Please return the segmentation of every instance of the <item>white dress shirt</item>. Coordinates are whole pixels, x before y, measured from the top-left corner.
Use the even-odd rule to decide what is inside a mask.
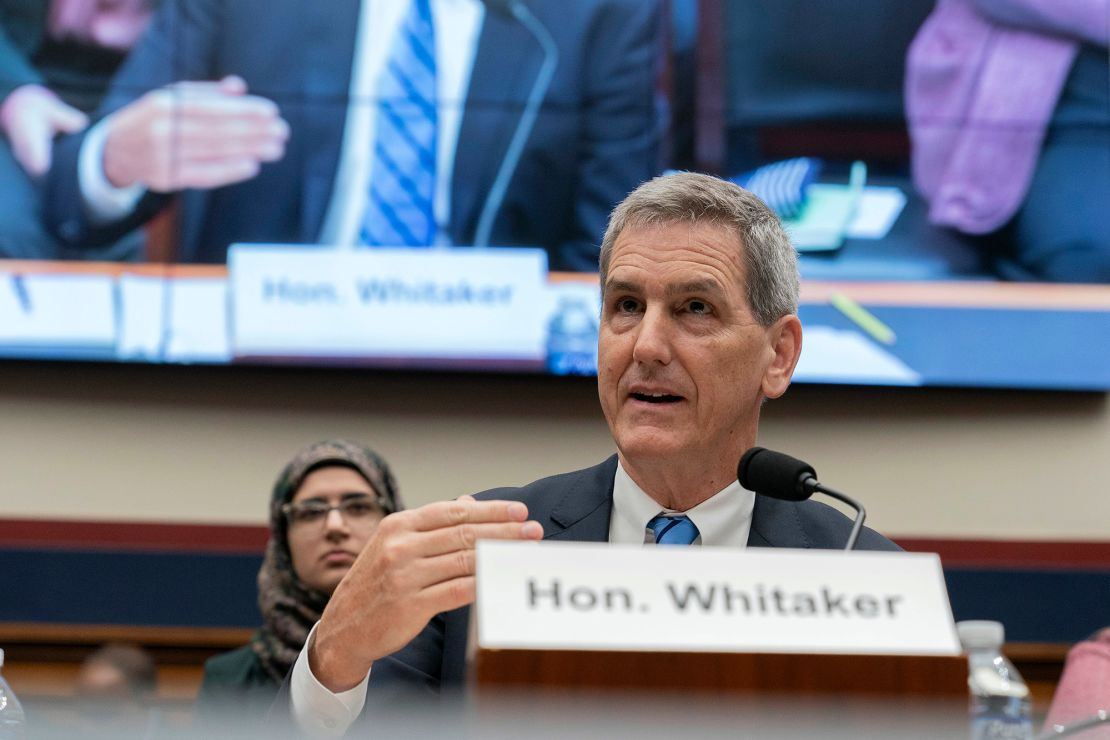
[[[655,541],[648,537],[648,521],[661,514],[685,514],[697,526],[700,534],[693,544],[707,546],[746,547],[756,495],[742,488],[736,481],[702,503],[684,512],[664,509],[636,484],[619,463],[614,480],[612,513],[610,519],[609,542],[617,544],[644,544]],[[296,722],[303,732],[312,737],[341,737],[360,714],[365,701],[369,675],[357,686],[347,691],[336,694],[324,687],[310,671],[307,656],[315,634],[315,625],[292,669],[291,684],[291,709]]]
[[[408,12],[409,0],[362,0],[360,11],[340,162],[331,200],[318,242],[330,245],[355,245],[369,190],[375,143],[378,78],[389,57],[393,39]],[[485,10],[481,0],[432,0],[431,5],[435,30],[437,71],[437,144],[434,213],[437,225],[436,244],[450,245],[448,233],[454,156]],[[79,155],[78,180],[88,213],[95,223],[104,223],[128,216],[146,190],[139,185],[119,189],[111,185],[104,174],[102,161],[109,117],[92,128],[86,137]]]
[[[638,544],[647,542],[648,521],[662,514],[684,514],[695,524],[700,534],[693,544],[707,546],[746,547],[755,499],[755,494],[742,488],[737,481],[691,509],[681,512],[663,508],[636,484],[620,464],[618,464],[613,487],[613,510],[610,521],[609,542],[617,544]]]

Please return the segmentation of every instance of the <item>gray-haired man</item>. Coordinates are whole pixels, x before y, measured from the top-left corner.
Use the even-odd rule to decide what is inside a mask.
[[[598,466],[537,481],[522,488],[497,489],[388,516],[334,595],[291,675],[293,713],[302,729],[340,733],[358,717],[367,697],[397,686],[439,688],[459,685],[464,679],[468,605],[474,600],[474,544],[479,538],[644,543],[660,516],[678,517],[689,545],[836,548],[845,542],[851,523],[839,513],[816,502],[788,503],[757,496],[740,488],[734,471],[741,454],[755,444],[761,404],[785,393],[801,351],[802,330],[797,315],[798,275],[794,250],[773,213],[753,195],[722,180],[698,174],[681,174],[653,179],[636,190],[613,211],[601,250],[602,311],[599,344],[598,397],[619,453]],[[882,536],[865,529],[859,549],[898,549]]]

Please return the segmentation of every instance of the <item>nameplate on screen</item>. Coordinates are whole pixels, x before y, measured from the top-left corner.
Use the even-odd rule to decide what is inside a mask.
[[[478,543],[476,612],[478,648],[507,649],[900,655],[958,655],[960,651],[940,563],[936,554],[810,550],[632,546],[557,542],[513,543],[487,541]]]
[[[243,244],[233,245],[228,256],[232,350],[236,356],[286,356],[543,360],[545,343],[546,253],[538,249],[347,249]]]

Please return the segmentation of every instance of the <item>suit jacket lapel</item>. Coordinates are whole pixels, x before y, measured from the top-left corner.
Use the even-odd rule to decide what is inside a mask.
[[[479,217],[491,184],[502,161],[539,66],[541,56],[534,40],[518,23],[487,9],[480,33],[455,152],[451,190],[450,234],[456,244],[467,245],[472,242]]]
[[[329,0],[327,11],[320,10],[315,0],[301,0],[301,10],[295,17],[304,46],[302,51],[296,58],[304,61],[301,66],[303,101],[297,104],[304,129],[299,139],[304,160],[304,192],[301,202],[301,240],[312,243],[318,239],[334,186],[344,134],[359,24],[361,2],[357,0]]]
[[[795,507],[783,502],[764,496],[756,495],[748,541],[748,547],[808,548],[811,546],[800,521]]]
[[[545,524],[545,539],[590,542],[607,542],[609,538],[610,519],[612,510],[613,488],[617,459],[615,455],[599,465],[579,472],[550,511],[548,520]]]

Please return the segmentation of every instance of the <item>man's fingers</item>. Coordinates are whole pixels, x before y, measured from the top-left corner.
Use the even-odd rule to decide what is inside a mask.
[[[237,76],[227,76],[218,81],[208,80],[182,80],[168,84],[160,89],[177,94],[198,95],[217,95],[221,94],[235,96],[245,94],[247,87],[242,78]]]
[[[230,75],[221,79],[217,84],[220,91],[230,95],[242,95],[247,93],[247,84],[244,79],[236,75]]]
[[[473,549],[461,550],[419,560],[412,564],[409,569],[412,577],[423,589],[447,581],[475,574],[476,560],[476,554]]]
[[[408,568],[420,559],[437,557],[446,554],[472,550],[479,540],[537,540],[543,537],[542,525],[534,521],[524,522],[505,522],[464,524],[426,532],[410,533],[392,538],[383,545],[387,565],[405,564]]]
[[[32,135],[23,137],[18,141],[13,143],[13,155],[27,173],[34,178],[44,175],[48,171],[51,161],[51,137],[47,135]]]
[[[255,119],[262,121],[280,119],[280,110],[273,101],[263,97],[251,95],[230,95],[225,93],[214,83],[181,83],[150,93],[148,103],[164,113],[180,118],[191,117]]]
[[[169,143],[174,149],[176,158],[202,161],[227,157],[248,156],[267,161],[275,161],[283,156],[289,130],[283,120],[262,123],[230,120],[209,124],[195,120],[185,120],[180,122]]]
[[[460,551],[472,550],[480,540],[539,540],[543,534],[542,526],[538,522],[528,521],[521,523],[515,522],[466,524],[442,529],[422,534],[419,540],[422,555],[426,557]]]
[[[406,522],[414,531],[431,531],[452,526],[470,523],[501,522],[524,522],[527,518],[527,507],[519,502],[495,500],[489,501],[476,501],[467,496],[455,501],[434,503],[404,513]]]
[[[386,533],[384,520],[374,536],[380,540],[376,547],[379,560],[376,567],[412,569],[419,561],[462,551],[473,550],[478,541],[483,539],[532,540],[543,537],[544,529],[535,521],[502,521],[498,523],[467,524],[426,531],[398,531],[394,533]],[[443,578],[417,580],[423,585]]]
[[[466,576],[439,583],[420,592],[417,599],[425,613],[432,615],[462,607],[473,603],[476,597],[476,580],[474,576]]]
[[[50,122],[56,132],[71,133],[84,129],[88,124],[88,117],[82,112],[63,103],[60,103],[50,111]]]
[[[249,159],[264,162],[279,161],[285,154],[285,145],[283,141],[265,138],[251,139],[244,139],[181,141],[172,147],[172,160],[181,163],[189,162],[198,164],[209,163],[217,164],[224,160]]]
[[[260,163],[252,158],[221,160],[217,162],[182,162],[172,177],[172,183],[168,190],[176,190],[184,188],[214,188],[236,183],[255,177],[259,173]]]
[[[279,161],[284,155],[286,146],[281,142],[257,141],[259,142],[244,142],[237,146],[228,144],[223,146],[196,148],[178,147],[174,159],[178,161],[187,160],[197,164],[213,164],[217,165],[228,160],[238,160],[249,159],[260,163]]]

